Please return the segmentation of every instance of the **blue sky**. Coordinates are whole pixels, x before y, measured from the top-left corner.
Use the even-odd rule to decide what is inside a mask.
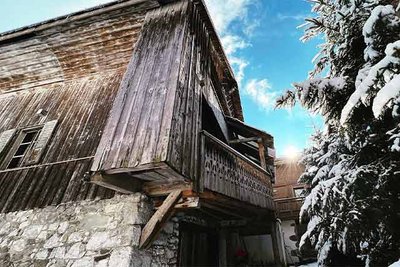
[[[310,4],[305,0],[206,0],[208,7],[229,59],[234,69],[239,84],[245,120],[246,123],[267,131],[275,137],[275,144],[278,156],[283,155],[292,149],[301,150],[307,145],[310,134],[314,131],[314,127],[321,128],[323,124],[321,118],[311,115],[299,107],[289,110],[274,110],[274,99],[286,89],[291,88],[291,83],[304,80],[313,66],[311,61],[317,51],[318,39],[308,43],[303,43],[298,40],[302,35],[302,30],[296,27],[304,22],[304,18],[310,15]],[[0,11],[0,32],[6,31],[76,11],[110,1],[110,0],[2,0]]]

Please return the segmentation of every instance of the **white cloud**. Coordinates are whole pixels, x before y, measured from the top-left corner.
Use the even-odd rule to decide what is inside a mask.
[[[250,40],[255,30],[260,24],[260,20],[250,19],[248,15],[249,9],[251,4],[256,4],[259,2],[252,0],[205,0],[212,19],[217,30],[221,37],[222,44],[234,71],[239,87],[243,93],[247,96],[263,110],[271,110],[274,106],[277,93],[271,90],[271,85],[267,79],[250,79],[242,89],[241,85],[245,78],[245,71],[250,62],[244,57],[240,55],[240,51],[251,46]]]
[[[260,26],[261,22],[260,20],[254,20],[246,23],[244,28],[243,31],[246,35],[251,37],[252,35],[253,37],[253,34],[256,28]]]
[[[270,110],[274,107],[276,96],[277,98],[277,93],[271,90],[272,86],[271,85],[267,79],[262,79],[260,80],[256,79],[252,79],[247,82],[247,83],[244,88],[244,93],[247,95],[264,110]]]
[[[230,55],[229,60],[235,73],[236,79],[239,86],[240,88],[241,84],[241,83],[244,78],[245,74],[244,72],[249,63],[246,59],[238,57],[232,56],[231,57]]]
[[[306,19],[308,17],[310,17],[310,15],[302,14],[286,14],[278,13],[277,16],[278,20],[295,20],[302,21]]]
[[[257,3],[257,1],[251,0],[205,0],[206,4],[215,27],[221,38],[221,41],[228,59],[232,66],[239,86],[240,87],[245,75],[245,70],[249,63],[247,59],[239,55],[240,50],[242,50],[251,46],[249,39],[257,26],[260,24],[258,21],[249,19],[248,15],[249,7]]]
[[[244,21],[247,16],[248,8],[251,3],[251,0],[205,0],[206,4],[210,13],[213,22],[219,34],[224,34],[228,30],[229,26],[233,21],[238,20]]]
[[[246,48],[252,45],[239,36],[237,35],[226,35],[221,38],[221,41],[224,48],[225,52],[228,56],[233,55],[238,50]]]
[[[107,3],[115,1],[113,0],[86,0],[84,1],[69,1],[61,2],[57,7],[57,9],[53,12],[57,13],[61,13],[57,15],[62,15],[67,14],[94,7],[100,5],[106,4]]]

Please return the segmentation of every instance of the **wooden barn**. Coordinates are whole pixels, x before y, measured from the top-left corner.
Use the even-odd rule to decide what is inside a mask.
[[[272,194],[272,184],[274,180],[274,144],[272,135],[244,124],[238,86],[206,8],[202,0],[120,0],[111,3],[16,30],[0,34],[0,266],[29,266],[177,266],[265,266],[285,264]]]

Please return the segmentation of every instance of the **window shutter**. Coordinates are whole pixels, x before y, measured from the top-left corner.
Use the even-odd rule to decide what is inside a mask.
[[[10,142],[14,135],[16,131],[16,129],[11,129],[0,133],[0,158],[5,152],[6,148]]]
[[[39,163],[40,159],[43,154],[46,147],[56,127],[58,121],[56,120],[55,120],[45,123],[41,131],[26,160],[24,165],[31,165]]]

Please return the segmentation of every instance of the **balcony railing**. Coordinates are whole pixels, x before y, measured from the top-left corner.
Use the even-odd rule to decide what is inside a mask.
[[[272,195],[271,177],[269,173],[249,159],[207,132],[203,131],[201,137],[201,167],[199,184],[200,188],[205,188],[248,203],[273,210],[275,210],[275,206]]]
[[[278,214],[279,219],[296,219],[299,217],[299,213],[301,209],[301,207],[304,202],[304,197],[291,197],[293,198],[289,198],[275,199],[276,206]]]

